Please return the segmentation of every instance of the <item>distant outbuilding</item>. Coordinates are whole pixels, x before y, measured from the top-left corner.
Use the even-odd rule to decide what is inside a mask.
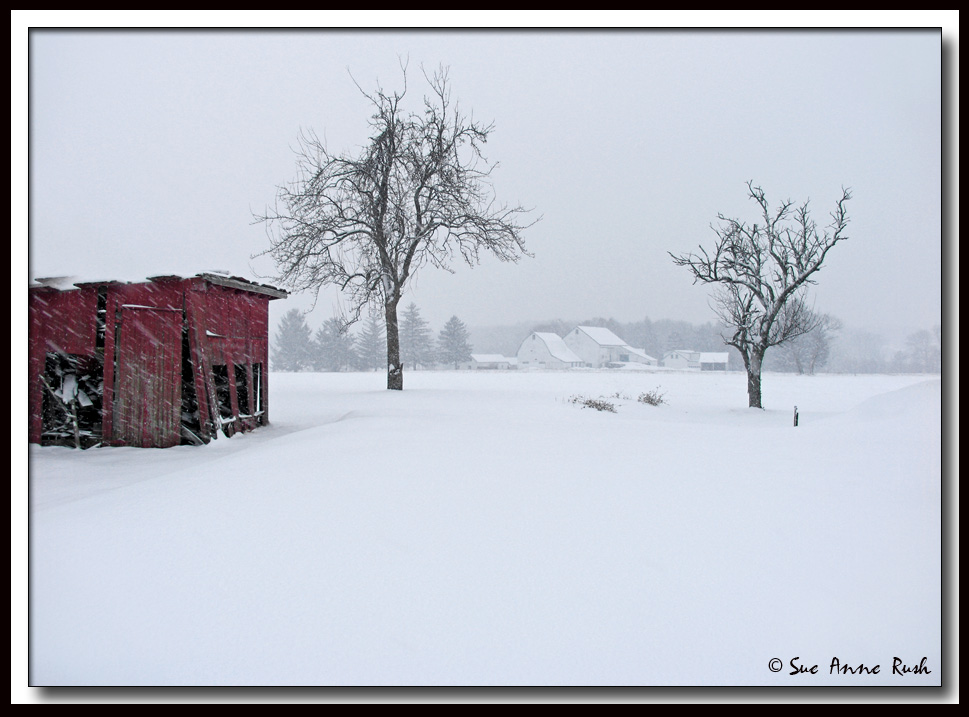
[[[470,361],[461,364],[462,368],[477,370],[507,370],[517,368],[517,357],[508,357],[498,354],[476,354],[472,353]]]
[[[662,365],[669,368],[677,368],[707,371],[727,371],[729,359],[728,352],[702,352],[691,350],[679,349],[665,353]]]
[[[268,302],[287,296],[287,291],[214,272],[191,276],[156,276],[138,284],[118,281],[77,282],[69,278],[39,279],[29,287],[29,441],[35,443],[87,447],[95,445],[158,447],[208,443],[220,430],[226,435],[268,424]]]

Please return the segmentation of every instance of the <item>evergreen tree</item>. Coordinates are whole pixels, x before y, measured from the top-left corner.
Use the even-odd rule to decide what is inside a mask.
[[[311,330],[307,324],[302,312],[298,309],[293,308],[285,314],[278,326],[271,353],[272,365],[273,370],[295,372],[311,369],[313,356],[313,343],[311,337]]]
[[[379,317],[371,316],[356,339],[357,353],[360,368],[369,371],[381,370],[387,362],[385,331]]]
[[[415,369],[421,366],[427,366],[433,362],[435,354],[433,342],[433,336],[428,324],[421,316],[417,306],[412,302],[402,311],[400,326],[400,347],[401,359],[404,366],[409,365]]]
[[[461,361],[470,361],[472,348],[469,342],[469,333],[464,323],[459,320],[456,316],[452,316],[439,334],[438,341],[438,357],[441,362],[447,364],[453,364],[456,369]]]
[[[316,360],[315,365],[317,370],[330,371],[342,371],[349,370],[356,362],[354,343],[356,338],[349,333],[344,324],[339,318],[334,317],[326,320],[318,330],[315,337],[316,349]]]

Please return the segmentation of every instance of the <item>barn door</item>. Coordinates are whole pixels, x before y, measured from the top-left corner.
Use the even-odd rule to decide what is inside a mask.
[[[114,410],[114,438],[125,445],[145,447],[166,447],[178,445],[180,441],[181,403],[182,310],[132,306],[124,306],[121,311],[116,330],[116,388]]]

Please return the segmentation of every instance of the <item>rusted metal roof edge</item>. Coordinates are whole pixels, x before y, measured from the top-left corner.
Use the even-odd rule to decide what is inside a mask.
[[[198,273],[194,278],[200,278],[210,283],[252,293],[262,294],[274,299],[285,298],[289,296],[289,292],[269,285],[255,283],[241,277],[232,277],[209,273]],[[32,290],[45,290],[59,292],[104,285],[125,285],[142,282],[134,282],[119,280],[79,281],[68,284],[74,277],[46,277],[37,279],[27,287]],[[168,274],[156,276],[147,277],[146,281],[160,283],[168,281],[177,281],[192,277],[184,277],[177,275]]]
[[[207,273],[200,273],[197,276],[211,283],[244,291],[266,295],[273,299],[284,298],[288,297],[289,292],[269,285],[261,284],[257,284],[240,277],[230,277]]]

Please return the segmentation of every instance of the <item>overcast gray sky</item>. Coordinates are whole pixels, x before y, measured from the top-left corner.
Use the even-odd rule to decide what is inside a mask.
[[[399,57],[410,62],[409,96],[416,108],[425,88],[418,68],[449,65],[454,97],[475,117],[496,124],[485,154],[501,163],[493,179],[498,199],[535,208],[544,219],[525,234],[534,258],[508,265],[488,257],[476,268],[459,267],[454,275],[427,267],[417,276],[403,302],[415,301],[436,331],[453,314],[475,326],[560,318],[713,320],[706,287],[693,285],[686,269],[675,267],[666,252],[682,253],[711,242],[716,213],[756,219],[744,183],[753,179],[773,202],[810,199],[820,225],[826,223],[843,186],[851,188],[849,241],[834,248],[813,292],[816,306],[854,327],[929,327],[942,321],[942,34],[937,31],[225,31],[76,31],[36,29],[29,33],[30,278],[69,274],[93,278],[140,278],[165,272],[222,269],[251,277],[274,272],[271,262],[249,258],[268,246],[264,228],[251,220],[295,174],[294,144],[301,127],[315,130],[333,151],[354,151],[366,143],[370,108],[348,73],[364,87],[400,88]],[[315,327],[341,306],[333,292],[325,294],[308,320]],[[307,297],[293,297],[272,306],[276,316],[292,306],[309,307]]]

